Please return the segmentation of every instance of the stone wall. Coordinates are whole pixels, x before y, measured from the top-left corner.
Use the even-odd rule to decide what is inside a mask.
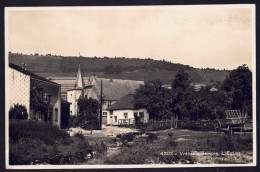
[[[7,79],[8,84],[7,89],[9,90],[5,93],[8,98],[9,105],[8,110],[16,104],[24,105],[26,108],[29,115],[30,109],[30,76],[24,74],[18,71],[11,68],[8,69],[9,75],[9,76]]]

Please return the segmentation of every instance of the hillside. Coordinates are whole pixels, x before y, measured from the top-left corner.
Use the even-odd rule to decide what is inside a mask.
[[[180,64],[176,64],[162,60],[143,59],[135,58],[116,57],[112,58],[105,57],[101,58],[95,57],[67,57],[47,55],[48,56],[36,55],[27,55],[15,53],[9,53],[9,62],[21,66],[22,62],[27,63],[27,69],[39,75],[44,77],[67,76],[75,76],[79,62],[81,65],[81,69],[84,76],[98,75],[98,77],[119,79],[140,80],[148,81],[153,79],[160,78],[165,84],[169,84],[178,70],[183,70],[189,73],[194,82],[198,83],[209,84],[213,84],[217,82],[222,82],[226,77],[229,72],[225,70],[205,69],[201,69],[195,68],[185,65]]]

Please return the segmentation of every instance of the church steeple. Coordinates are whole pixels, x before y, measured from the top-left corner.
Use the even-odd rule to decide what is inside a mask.
[[[75,86],[76,89],[84,89],[84,85],[85,87],[84,82],[81,72],[80,65],[80,64],[79,65],[77,75]]]

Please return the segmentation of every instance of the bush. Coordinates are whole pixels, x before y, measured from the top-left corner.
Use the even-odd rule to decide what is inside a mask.
[[[99,105],[98,101],[91,98],[90,99],[80,98],[78,101],[79,110],[78,112],[78,116],[71,116],[70,115],[68,127],[80,127],[87,130],[94,130],[99,129],[98,113]]]
[[[233,152],[231,151],[237,151],[252,150],[252,136],[250,135],[235,135],[231,136],[223,135],[216,138],[208,138],[206,139],[206,143],[201,145],[201,150],[209,150],[217,152],[220,154],[227,151]]]
[[[20,119],[27,120],[28,118],[28,113],[26,107],[22,105],[16,104],[13,106],[15,107],[11,107],[9,111],[9,119]]]
[[[87,130],[94,130],[99,129],[99,122],[97,118],[93,118],[89,119],[89,117],[83,116],[71,116],[69,122],[69,127],[80,127]]]
[[[141,125],[137,125],[136,127],[139,131],[142,134],[146,132],[147,131],[156,131],[170,129],[171,127],[170,123],[168,122],[154,121],[153,123],[149,123]]]
[[[216,126],[216,122],[214,120],[208,121],[197,121],[187,120],[183,120],[178,122],[178,128],[181,129],[185,129],[201,131],[214,131]]]
[[[169,138],[165,141],[165,145],[166,149],[167,147],[172,148],[176,148],[178,144],[173,138]]]
[[[146,133],[147,136],[148,134],[148,141],[152,142],[153,141],[158,139],[158,136],[156,134],[152,133]]]
[[[106,144],[102,141],[103,142],[97,143],[96,142],[93,146],[92,144],[92,150],[98,153],[102,153],[106,151],[108,150],[106,149],[108,149]]]
[[[93,155],[93,151],[91,147],[82,134],[78,133],[75,137],[70,137],[65,131],[61,130],[56,127],[44,123],[33,121],[15,121],[10,124],[10,132],[9,149],[10,153],[9,160],[11,165],[18,165],[41,164],[45,163],[50,164],[75,164],[80,163],[85,161],[86,155],[90,154]]]
[[[134,135],[131,131],[131,133],[119,134],[116,136],[122,140],[122,142],[125,141],[129,142],[133,140],[134,139]]]
[[[75,133],[74,136],[82,140],[84,140],[85,139],[83,134],[81,133]]]
[[[233,140],[232,140],[234,144],[234,146],[236,150],[237,151],[248,150],[252,150],[253,148],[253,142],[252,135],[239,135],[237,136],[233,136]]]
[[[38,139],[44,141],[45,144],[49,145],[53,145],[56,138],[57,139],[64,139],[69,138],[69,134],[66,132],[62,130],[61,130],[55,126],[41,122],[35,121],[20,121],[16,120],[11,123],[10,122],[9,136],[10,142],[16,142],[21,138],[25,138]]]
[[[99,122],[97,118],[92,118],[94,119],[88,120],[86,121],[81,124],[80,127],[87,130],[95,130],[99,129]]]
[[[128,148],[130,147],[123,147],[121,150],[120,154],[113,155],[112,157],[109,157],[104,160],[104,163],[107,164],[145,164],[147,159],[150,157],[147,154],[147,152],[149,152],[146,147],[142,147],[142,148],[134,146],[135,147]]]
[[[144,125],[136,125],[137,130],[138,129],[140,134],[144,134],[147,130],[147,126],[146,125],[142,126]]]
[[[38,139],[24,138],[20,138],[19,141],[15,142],[9,144],[9,149],[10,153],[9,156],[9,161],[10,165],[26,165],[33,164],[37,161],[38,162],[46,161],[44,159],[47,157],[52,157],[53,155],[53,147],[44,143],[44,141]]]

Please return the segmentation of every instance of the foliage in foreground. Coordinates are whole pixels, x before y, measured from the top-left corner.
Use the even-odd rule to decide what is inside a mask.
[[[215,120],[199,121],[185,120],[183,120],[178,122],[178,128],[181,129],[185,129],[201,131],[214,131],[217,123]]]
[[[43,123],[32,121],[15,121],[12,123],[10,123],[10,137],[9,144],[10,152],[9,161],[11,165],[18,165],[41,164],[77,164],[86,161],[86,156],[89,155],[93,156],[93,151],[100,152],[106,151],[106,146],[104,143],[96,144],[92,146],[87,142],[82,134],[76,134],[75,136],[71,137],[64,131],[57,128],[53,126]]]
[[[28,113],[26,107],[22,105],[16,104],[15,103],[14,107],[11,107],[9,111],[9,119],[24,119],[24,120],[28,119]]]
[[[103,163],[108,164],[163,164],[161,163],[170,164],[191,164],[196,163],[196,156],[192,155],[192,153],[197,152],[201,152],[212,153],[217,154],[218,157],[222,157],[228,152],[235,152],[252,151],[252,135],[248,134],[240,135],[235,135],[231,137],[226,135],[221,135],[214,134],[210,135],[202,135],[192,136],[188,138],[181,140],[174,136],[163,139],[155,140],[153,142],[137,143],[132,146],[123,146],[120,153],[116,154],[111,157],[105,159]],[[150,133],[147,135],[152,135],[153,138],[158,137]],[[243,163],[247,163],[246,161]]]

